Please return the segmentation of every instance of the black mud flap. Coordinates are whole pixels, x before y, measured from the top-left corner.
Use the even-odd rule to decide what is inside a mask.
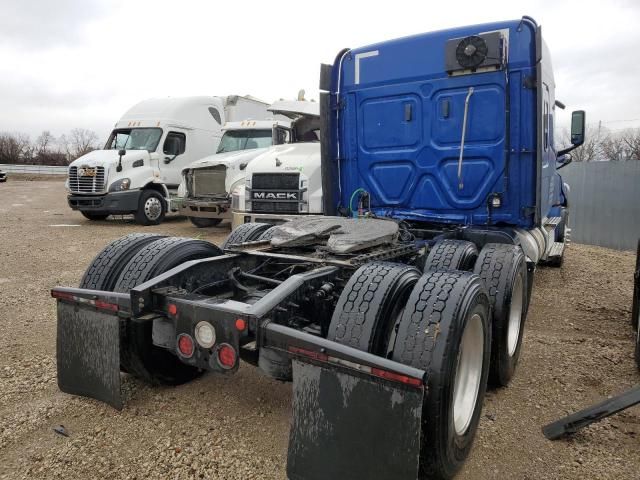
[[[416,479],[418,475],[421,429],[421,419],[424,390],[366,376],[361,376],[331,367],[327,368],[293,360],[293,413],[288,452],[287,476],[292,480]]]
[[[119,339],[119,317],[114,315],[60,301],[58,301],[57,348],[57,365],[58,385],[61,391],[72,394],[90,397],[105,402],[117,409],[122,409],[123,403],[121,395]]]

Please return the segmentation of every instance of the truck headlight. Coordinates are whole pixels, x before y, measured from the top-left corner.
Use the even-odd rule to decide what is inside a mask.
[[[245,194],[245,188],[243,184],[239,184],[241,185],[231,186],[231,204],[232,210],[237,211],[246,211]]]
[[[114,192],[125,191],[129,189],[130,185],[130,179],[128,178],[122,178],[112,183],[109,188],[109,192]]]
[[[232,193],[232,199],[231,206],[232,210],[239,210],[240,206],[240,190],[242,189],[236,188],[235,188]]]

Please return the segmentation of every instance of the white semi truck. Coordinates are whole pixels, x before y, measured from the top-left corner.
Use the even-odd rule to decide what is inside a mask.
[[[319,108],[317,103],[303,100],[302,93],[297,100],[282,100],[274,103],[269,108],[275,118],[286,118],[290,120],[246,121],[226,125],[224,134],[218,149],[218,153],[195,162],[183,171],[183,180],[178,192],[181,204],[180,212],[188,217],[196,227],[206,227],[215,226],[225,219],[231,219],[231,197],[230,193],[238,189],[244,189],[246,172],[253,171],[251,165],[257,160],[261,165],[265,162],[259,160],[265,155],[275,163],[287,162],[288,155],[284,155],[282,159],[273,160],[273,153],[282,151],[279,146],[288,147],[312,140],[317,141],[318,137],[316,131],[319,124]]]
[[[216,151],[221,138],[223,125],[227,122],[251,118],[259,121],[273,115],[267,111],[268,104],[249,96],[208,96],[153,99],[142,101],[127,111],[115,125],[103,150],[94,150],[70,163],[67,183],[69,207],[80,212],[90,220],[102,220],[113,214],[133,214],[138,223],[144,225],[155,225],[161,223],[167,211],[178,209],[171,201],[176,192],[181,179],[181,171],[189,164]]]
[[[244,180],[231,190],[232,222],[234,228],[243,223],[259,222],[274,224],[280,224],[299,215],[322,215],[322,187],[320,157],[320,124],[318,105],[312,102],[282,102],[290,105],[280,104],[277,111],[294,119],[293,128],[295,141],[289,144],[275,145],[257,157],[246,167]]]
[[[231,217],[229,192],[239,184],[244,183],[245,169],[250,162],[274,144],[288,142],[290,137],[290,120],[247,120],[240,122],[228,122],[223,129],[224,133],[216,153],[196,161],[183,170],[181,183],[178,189],[179,212],[187,217],[197,228],[212,227]]]

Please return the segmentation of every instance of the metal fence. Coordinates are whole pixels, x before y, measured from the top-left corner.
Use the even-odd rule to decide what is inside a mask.
[[[34,174],[57,175],[66,175],[68,170],[68,166],[57,166],[35,165],[9,164],[0,164],[0,169],[8,173],[21,173]]]
[[[571,237],[574,242],[602,246],[617,249],[635,249],[640,233],[640,161],[612,162],[585,162],[573,163],[560,171],[565,182],[570,185],[570,225],[572,229]]]

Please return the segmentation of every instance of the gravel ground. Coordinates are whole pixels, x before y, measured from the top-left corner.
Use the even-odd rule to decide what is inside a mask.
[[[125,234],[144,230],[174,235],[203,238],[218,244],[228,233],[228,227],[199,230],[180,217],[171,217],[159,227],[139,227],[127,218],[91,223],[67,207],[61,181],[30,181],[12,178],[0,187],[0,320],[2,355],[0,359],[0,479],[41,478],[83,479],[104,476],[113,479],[159,478],[284,479],[290,408],[290,386],[268,379],[252,367],[243,365],[234,377],[207,375],[188,385],[174,388],[152,388],[125,376],[126,408],[120,412],[92,400],[70,396],[57,391],[55,368],[55,304],[48,292],[55,285],[76,286],[87,264],[105,244]],[[517,478],[526,479],[638,478],[640,470],[640,408],[634,408],[593,426],[568,440],[549,443],[540,432],[541,425],[636,384],[640,378],[632,358],[633,338],[629,323],[634,254],[572,244],[562,270],[540,268],[537,273],[519,371],[511,387],[489,393],[473,451],[459,479]],[[63,424],[70,437],[54,434],[52,427]]]

